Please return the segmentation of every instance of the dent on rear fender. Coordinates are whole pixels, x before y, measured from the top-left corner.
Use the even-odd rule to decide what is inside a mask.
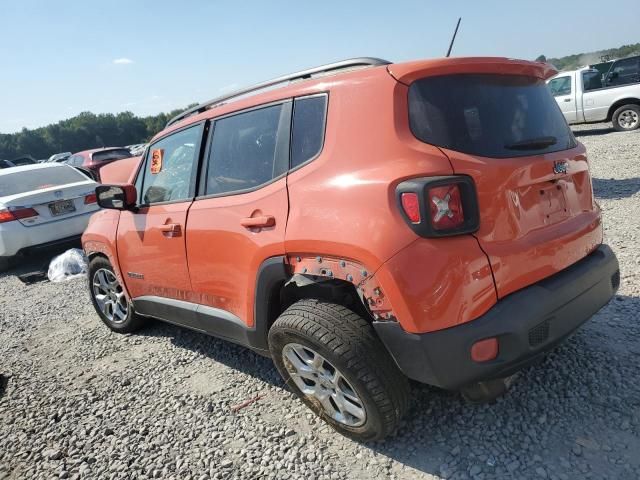
[[[350,259],[308,254],[290,255],[287,259],[291,269],[292,275],[300,275],[330,279],[344,280],[353,284],[361,298],[371,312],[376,321],[398,321],[389,300],[373,274],[373,272],[360,263]]]

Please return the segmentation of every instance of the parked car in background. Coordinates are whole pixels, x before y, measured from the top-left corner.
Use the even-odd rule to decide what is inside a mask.
[[[100,171],[100,179],[102,183],[131,183],[133,180],[138,169],[141,159],[140,155],[111,163],[103,167]]]
[[[47,161],[50,162],[63,162],[71,156],[73,154],[70,152],[64,152],[62,153],[58,153],[50,156]]]
[[[621,131],[637,130],[640,126],[640,78],[629,73],[630,68],[625,67],[623,61],[630,60],[637,65],[637,57],[614,62],[609,73],[603,81],[600,71],[589,67],[585,67],[574,71],[566,71],[558,74],[548,82],[548,86],[551,91],[568,123],[573,124],[602,122],[611,121],[614,129]],[[612,78],[612,74],[617,72],[617,76]],[[617,83],[622,80],[626,83]]]
[[[21,156],[11,160],[0,160],[0,168],[8,168],[27,165],[33,165],[39,163],[32,157],[28,155],[24,156]]]
[[[135,176],[125,185],[100,185],[95,190],[103,210],[94,215],[82,239],[89,261],[89,289],[97,314],[110,329],[123,333],[139,329],[150,316],[236,342],[271,357],[283,378],[304,403],[338,431],[362,441],[379,439],[395,430],[409,404],[409,379],[464,393],[472,401],[489,400],[506,388],[506,378],[545,354],[571,334],[612,298],[621,280],[616,256],[603,242],[602,214],[593,194],[586,151],[569,129],[544,81],[557,72],[547,64],[502,58],[450,58],[394,64],[376,58],[361,58],[313,68],[214,99],[176,116],[150,143]]]
[[[130,158],[132,156],[130,150],[124,147],[112,147],[108,148],[104,148],[82,151],[74,154],[65,160],[65,163],[72,166],[86,168],[91,170],[96,174],[98,179],[100,176],[100,169],[104,166],[112,162],[126,158]]]
[[[130,150],[132,156],[141,156],[144,151],[144,150],[148,144],[144,143],[145,144],[140,144],[130,145],[126,147]]]
[[[631,84],[640,82],[640,56],[634,56],[613,61],[603,79],[604,86],[609,87]]]
[[[0,170],[0,269],[6,269],[16,260],[16,256],[27,253],[32,250],[64,243],[77,242],[88,224],[89,218],[99,208],[96,202],[95,188],[98,184],[67,164],[45,163]]]

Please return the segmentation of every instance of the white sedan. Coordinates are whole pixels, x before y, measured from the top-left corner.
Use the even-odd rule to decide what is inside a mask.
[[[97,184],[74,168],[67,165],[55,163],[40,164],[0,169],[0,271],[4,270],[12,264],[16,256],[37,248],[67,243],[79,239],[87,225],[91,214],[100,209],[96,203],[95,188]]]

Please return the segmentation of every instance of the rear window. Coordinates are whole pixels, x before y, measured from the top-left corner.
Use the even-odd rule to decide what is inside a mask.
[[[473,74],[430,77],[414,82],[409,89],[409,113],[411,130],[417,138],[427,143],[466,153],[493,158],[524,156],[566,150],[575,146],[576,142],[555,100],[543,80],[533,77],[510,75]]]
[[[101,151],[93,153],[92,158],[93,162],[102,162],[112,160],[116,160],[126,158],[128,158],[132,156],[128,149],[115,149],[113,150]]]
[[[73,168],[64,166],[56,167],[37,169],[5,174],[0,175],[0,197],[24,193],[79,182],[90,180]]]

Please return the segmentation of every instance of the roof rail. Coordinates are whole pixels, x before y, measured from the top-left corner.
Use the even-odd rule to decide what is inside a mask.
[[[312,76],[356,67],[361,67],[387,65],[392,63],[383,59],[368,57],[359,57],[320,66],[279,77],[238,90],[224,95],[198,105],[185,111],[169,120],[165,127],[166,128],[192,115],[201,113],[213,106],[234,98],[268,88],[282,83],[312,78]]]

